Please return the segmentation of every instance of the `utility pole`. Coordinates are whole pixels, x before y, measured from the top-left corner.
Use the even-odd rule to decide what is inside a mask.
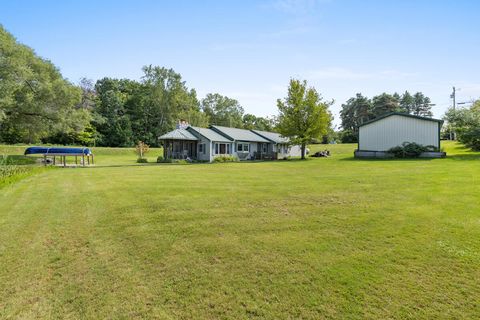
[[[456,108],[456,89],[454,85],[453,87],[453,91],[451,95],[451,98],[453,98],[453,110],[457,109]]]
[[[452,94],[450,96],[453,100],[453,109],[455,112],[456,108],[456,90],[455,86],[451,87],[453,88]],[[455,134],[451,128],[450,133],[450,140],[454,140],[455,138]]]

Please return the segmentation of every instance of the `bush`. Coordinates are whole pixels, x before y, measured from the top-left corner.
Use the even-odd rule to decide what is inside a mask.
[[[412,142],[404,142],[401,146],[397,146],[392,148],[388,150],[388,152],[393,154],[396,158],[414,158],[419,157],[421,153],[426,152],[435,152],[440,151],[436,147],[431,145],[427,146],[425,146]]]
[[[148,145],[141,141],[139,141],[135,147],[135,152],[138,154],[139,158],[143,158],[146,153],[148,153],[149,149],[149,145]]]
[[[156,162],[159,163],[164,163],[165,161],[164,157],[162,156],[158,156]]]
[[[214,158],[214,162],[222,163],[225,162],[236,162],[239,160],[234,156],[218,156]]]
[[[354,132],[351,130],[345,130],[338,133],[340,141],[343,143],[357,143],[358,141],[358,134]]]
[[[136,162],[139,163],[148,163],[148,160],[145,158],[138,158]]]
[[[474,151],[480,151],[480,127],[474,128],[476,127],[471,127],[467,129],[460,129],[458,132],[458,140]]]
[[[445,120],[447,120],[448,128],[454,133],[458,140],[466,146],[475,151],[480,151],[480,100],[478,100],[469,108],[449,109],[445,115]]]

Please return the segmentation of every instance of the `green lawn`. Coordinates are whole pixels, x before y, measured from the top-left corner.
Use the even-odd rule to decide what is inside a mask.
[[[233,319],[256,318],[283,319],[472,319],[480,316],[480,153],[471,153],[457,144],[443,143],[449,158],[430,160],[353,160],[354,145],[330,145],[333,157],[294,161],[183,165],[171,164],[134,165],[136,157],[132,150],[96,149],[98,167],[46,170],[0,189],[0,318],[36,319],[41,318],[87,318]],[[0,147],[0,154],[21,154],[24,148]],[[153,150],[150,155],[153,162],[161,150]],[[312,152],[326,146],[312,146]]]
[[[116,148],[94,147],[91,150],[95,157],[94,159],[97,166],[105,166],[126,165],[130,164],[132,165],[136,164],[137,156],[135,152],[135,148]],[[24,145],[0,145],[0,157],[6,155],[23,155],[25,149],[30,146]],[[147,154],[146,157],[150,163],[155,163],[158,156],[163,155],[163,152],[161,148],[150,148],[150,150]],[[74,163],[74,158],[69,156],[66,160],[70,163]],[[36,158],[41,158],[41,155]]]

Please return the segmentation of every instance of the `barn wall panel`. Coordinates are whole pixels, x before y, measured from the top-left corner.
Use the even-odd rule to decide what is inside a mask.
[[[414,142],[423,145],[431,145],[439,147],[438,124],[437,122],[395,115],[366,125],[359,128],[359,150],[385,151],[393,147],[400,145],[404,142]]]

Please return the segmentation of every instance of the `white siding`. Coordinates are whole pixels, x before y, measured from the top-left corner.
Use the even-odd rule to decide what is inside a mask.
[[[278,152],[278,156],[277,154],[278,159],[282,159],[288,157],[301,157],[301,146],[299,145],[291,145],[289,146],[285,144],[279,144],[275,145],[275,147],[276,152]]]
[[[431,121],[396,115],[392,115],[383,119],[368,124],[359,128],[359,150],[378,151],[386,151],[391,148],[400,145],[404,142],[414,142],[425,146],[432,145],[439,148],[439,123]]]
[[[249,160],[254,158],[254,154],[257,150],[257,142],[241,141],[236,141],[233,145],[234,149],[232,150],[234,151],[233,154],[240,160]],[[249,146],[249,150],[248,155],[245,151],[245,153],[241,153],[237,152],[239,143],[244,144],[248,144]]]
[[[299,145],[292,145],[291,147],[290,145],[289,156],[294,157],[301,157],[301,146]]]

